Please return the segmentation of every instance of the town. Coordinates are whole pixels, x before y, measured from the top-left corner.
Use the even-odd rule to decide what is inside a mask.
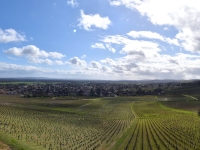
[[[135,83],[123,82],[104,82],[84,81],[66,81],[64,82],[60,82],[56,83],[46,82],[42,83],[38,82],[27,82],[15,84],[7,83],[1,83],[0,86],[0,94],[9,94],[14,95],[18,94],[22,97],[48,97],[71,96],[83,96],[104,97],[128,96],[156,95],[160,94],[159,95],[164,93],[166,89],[168,89],[196,83],[190,82],[192,83],[172,82],[168,82],[164,83],[158,82],[139,82]]]

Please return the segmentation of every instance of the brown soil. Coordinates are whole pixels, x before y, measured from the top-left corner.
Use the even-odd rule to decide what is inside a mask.
[[[0,141],[0,150],[12,150],[9,148],[10,147]]]

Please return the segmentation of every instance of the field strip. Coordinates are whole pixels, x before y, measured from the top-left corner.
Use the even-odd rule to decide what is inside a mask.
[[[182,96],[188,97],[195,100],[199,100],[198,99],[192,96],[188,95],[184,95]]]
[[[90,105],[92,103],[90,103],[86,104],[79,107],[84,107]]]
[[[99,98],[95,99],[81,99],[84,100],[98,100]]]
[[[131,106],[131,110],[135,118],[140,118],[136,113],[133,108],[134,102],[133,103]]]
[[[159,102],[158,101],[158,105],[163,108],[166,109],[173,111],[179,112],[179,113],[192,114],[197,114],[195,113],[190,111],[178,109],[167,107],[162,104]]]
[[[89,105],[93,103],[95,101],[99,99],[83,99],[86,100],[92,100],[92,102],[85,104],[79,107],[84,107]]]

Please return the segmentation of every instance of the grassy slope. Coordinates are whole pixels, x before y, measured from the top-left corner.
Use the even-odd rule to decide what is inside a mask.
[[[179,110],[188,111],[195,113],[197,113],[200,109],[200,101],[196,101],[192,100],[194,101],[164,101],[159,103],[166,107],[173,109]]]
[[[92,118],[106,119],[108,121],[113,119],[113,116],[109,117],[113,113],[106,114],[102,116],[96,116],[95,114],[97,110],[102,109],[102,113],[112,106],[113,107],[118,106],[118,104],[123,105],[121,106],[125,105],[130,106],[121,101],[125,100],[129,103],[132,103],[128,100],[132,98],[116,98],[114,101],[113,98],[92,99],[76,100],[69,100],[57,98],[56,99],[30,98],[31,99],[21,98],[16,96],[6,95],[0,95],[0,105],[7,106],[12,106],[12,108],[17,110],[32,111],[37,111],[46,113],[57,114],[73,114],[80,115],[83,117],[88,117],[87,113],[88,114],[90,114],[89,117]],[[16,137],[14,137],[7,135],[0,131],[0,140],[9,145],[12,149],[21,150],[37,149],[36,145],[31,145],[31,144],[24,141],[22,141],[16,140]],[[115,141],[113,142],[111,143],[115,143],[117,137],[116,137],[112,139]],[[106,109],[104,109],[105,104],[106,105]],[[116,115],[115,117],[120,117],[120,115],[118,116]],[[41,147],[39,148],[38,146],[38,149],[41,149]]]
[[[36,98],[29,98],[31,99],[20,98],[19,96],[13,95],[0,95],[0,104],[2,105],[6,105],[8,104],[14,107],[25,109],[30,109],[44,111],[48,111],[63,112],[70,113],[75,112],[77,111],[69,108],[75,108],[88,103],[89,102],[93,100],[83,100],[85,101],[78,100],[60,100],[62,101],[47,98],[48,99]],[[0,129],[0,141],[1,141],[6,144],[9,145],[12,150],[32,150],[37,149],[37,147],[38,146],[29,143],[23,142],[25,141],[16,140],[16,137],[14,137],[4,134]],[[60,107],[61,105],[61,104],[65,106],[64,108]],[[41,150],[41,147],[38,147],[39,150],[40,149]]]
[[[112,149],[115,150],[119,150],[127,145],[128,142],[135,127],[137,122],[140,117],[148,117],[148,112],[141,115],[144,115],[142,116],[138,116],[133,108],[133,105],[132,108],[133,113],[137,115],[136,119],[135,120],[128,130],[121,136],[113,147]],[[150,101],[145,103],[148,103],[149,107],[151,107],[151,102],[154,105],[153,103],[157,103],[158,109],[163,109],[167,111],[170,111],[180,113],[196,115],[196,113],[186,110],[177,109],[175,108],[169,107],[169,104],[168,107],[164,104],[166,103],[170,103],[168,102],[152,102],[152,100],[148,100]],[[151,111],[150,109],[151,112],[149,117],[155,116],[159,114],[154,114],[153,108]],[[189,101],[189,103],[194,102],[199,103],[200,105],[200,101]],[[181,102],[185,103],[182,101],[177,103],[183,103]],[[144,112],[147,111],[149,110],[144,110]],[[144,103],[146,102],[142,102]],[[133,104],[134,106],[134,103]]]
[[[28,99],[31,101],[27,102],[24,102],[23,99],[20,98],[21,101],[22,99],[23,104],[32,104],[39,106],[44,103],[48,105],[41,105],[48,108],[50,107],[51,110],[54,110],[64,112],[72,111],[67,109],[70,109],[66,107],[67,106],[72,107],[74,106],[76,109],[76,107],[80,108],[82,105],[90,103],[90,105],[85,106],[84,109],[90,111],[95,105],[95,108],[98,108],[100,105],[97,105],[95,104],[99,102],[97,101],[95,102],[91,100],[87,100],[83,101],[76,100],[71,103],[72,102],[68,103],[68,102],[61,105],[65,105],[65,106],[64,108],[57,104],[55,100],[41,100],[43,99],[38,100],[32,99]],[[9,145],[10,145],[11,148],[21,150],[27,150],[36,149],[35,145],[25,144],[22,140],[22,142],[14,140],[14,138],[12,137],[10,137],[0,132],[0,140]],[[135,126],[135,122],[133,122],[129,129],[127,129],[125,133],[121,136],[114,146],[113,149],[118,149],[121,147],[119,146],[127,143],[127,141],[131,135],[130,134],[133,129]],[[196,114],[188,111],[187,111],[170,108],[165,104],[168,102],[158,102],[159,106],[164,109],[172,110],[178,112],[185,113],[189,113]],[[152,97],[133,97],[125,98],[126,100],[135,101],[144,101],[145,99],[151,101],[155,100],[155,97],[151,96]],[[190,103],[193,102],[199,102],[200,105],[200,101],[189,101]],[[117,100],[122,100],[119,97],[115,99]],[[133,113],[135,117],[135,112],[132,108],[133,112]],[[17,100],[15,99],[11,100],[13,101]],[[104,103],[100,102],[102,103],[101,105],[104,105]]]
[[[37,146],[35,145],[31,145],[33,144],[23,142],[23,141],[16,140],[15,141],[16,137],[11,137],[13,136],[6,135],[0,131],[0,140],[6,144],[10,146],[9,147],[13,150],[32,150],[37,149]],[[38,146],[38,149],[41,149],[41,147],[39,148]]]

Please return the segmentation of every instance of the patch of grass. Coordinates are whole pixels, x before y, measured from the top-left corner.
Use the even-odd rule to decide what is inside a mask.
[[[30,85],[34,83],[32,82],[0,82],[0,84],[29,84]]]
[[[34,150],[36,146],[31,145],[27,144],[26,144],[22,141],[16,141],[12,136],[6,135],[0,131],[0,140],[6,144],[13,150]]]
[[[200,101],[196,101],[192,100],[194,101],[170,101],[160,102],[161,104],[169,108],[177,109],[182,110],[188,111],[195,112],[195,113],[200,110]]]
[[[162,104],[161,102],[157,102],[159,106],[165,109],[170,110],[181,113],[190,114],[197,114],[195,113],[190,111],[177,109],[173,108],[167,107],[163,105]]]

